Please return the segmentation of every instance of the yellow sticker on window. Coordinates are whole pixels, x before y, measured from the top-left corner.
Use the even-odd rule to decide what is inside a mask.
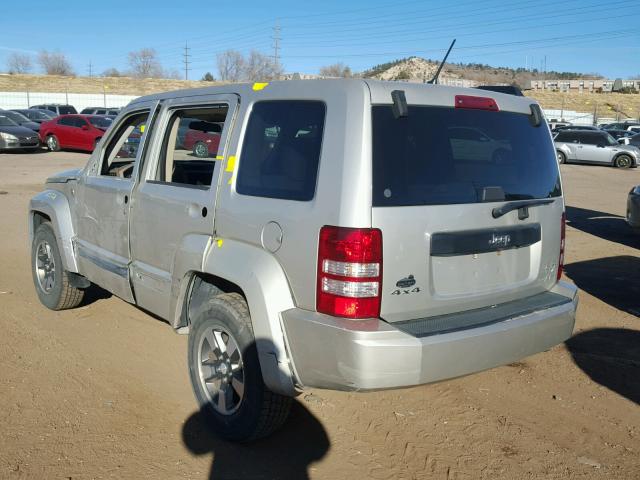
[[[145,129],[145,125],[143,124],[139,126],[139,129],[141,133],[143,133]]]

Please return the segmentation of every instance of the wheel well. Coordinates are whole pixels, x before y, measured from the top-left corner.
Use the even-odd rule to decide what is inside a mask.
[[[191,278],[185,301],[183,302],[180,323],[177,328],[183,327],[189,325],[191,321],[206,305],[207,301],[211,298],[224,293],[239,293],[246,301],[246,296],[241,288],[236,284],[220,277],[202,272],[195,272]]]
[[[626,152],[619,152],[613,157],[612,162],[615,167],[615,162],[617,158],[623,155],[625,155],[631,159],[632,165],[632,166],[636,166],[637,164],[635,158],[630,153]]]
[[[51,222],[51,218],[47,215],[43,213],[38,211],[34,211],[33,214],[33,218],[32,223],[34,235],[36,230],[42,223],[47,222]]]

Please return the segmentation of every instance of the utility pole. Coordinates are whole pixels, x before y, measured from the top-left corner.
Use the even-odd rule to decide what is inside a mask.
[[[280,63],[280,56],[279,54],[281,37],[280,36],[281,32],[281,28],[278,19],[276,19],[275,25],[273,29],[274,34],[272,38],[273,40],[273,45],[274,53],[273,57],[275,66],[277,71],[279,71]]]
[[[184,59],[184,68],[185,80],[188,80],[188,71],[190,70],[189,65],[190,65],[190,61],[189,59],[191,55],[189,53],[190,47],[189,49],[188,44],[185,40],[184,53],[183,55]]]
[[[90,59],[88,66],[88,73],[90,79],[92,76],[92,63]]]

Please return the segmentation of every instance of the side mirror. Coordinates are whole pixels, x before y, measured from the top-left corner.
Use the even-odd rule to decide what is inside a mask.
[[[81,127],[81,129],[86,131],[89,130],[89,126],[87,124],[83,124]]]
[[[596,147],[600,148],[604,148],[605,146],[604,144],[600,143],[596,145],[598,146]]]

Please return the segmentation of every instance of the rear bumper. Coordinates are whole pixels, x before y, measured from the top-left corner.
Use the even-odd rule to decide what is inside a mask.
[[[345,390],[374,390],[424,384],[461,376],[513,362],[527,356],[549,349],[570,337],[573,331],[578,300],[576,286],[560,281],[552,291],[566,297],[568,302],[546,309],[532,312],[487,325],[419,338],[396,328],[391,324],[375,319],[359,322],[350,321],[299,309],[292,309],[281,313],[295,373],[301,386]]]

